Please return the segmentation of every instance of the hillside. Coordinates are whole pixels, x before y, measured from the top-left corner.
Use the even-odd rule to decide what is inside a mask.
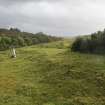
[[[49,42],[61,40],[63,38],[55,37],[50,35],[50,36],[45,34],[41,32],[35,34],[27,32],[23,32],[20,30],[16,28],[12,28],[8,29],[0,29],[0,50],[6,50],[12,47],[17,47],[15,48],[26,46],[34,45],[42,43],[47,43]]]
[[[13,59],[10,58],[10,51],[1,51],[0,54],[0,105],[105,105],[105,56],[98,55],[94,55],[75,53],[68,50],[67,49],[68,46],[70,42],[68,41],[61,41],[59,42],[55,42],[47,44],[42,44],[34,46],[20,48],[16,49],[17,53],[17,58]]]

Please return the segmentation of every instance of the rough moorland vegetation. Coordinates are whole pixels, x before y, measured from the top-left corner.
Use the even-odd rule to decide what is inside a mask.
[[[99,53],[97,54],[102,53],[100,54],[105,53],[105,30],[103,31],[99,31],[90,35],[91,36],[82,37],[78,37],[74,42],[72,46],[72,51],[76,51],[86,53]]]
[[[5,51],[0,51],[0,105],[105,105],[105,56],[101,55],[88,54],[84,54],[72,52],[68,50],[67,49],[70,42],[64,41],[65,42],[59,41],[61,42],[53,42],[48,44],[44,44],[19,48],[16,49],[17,55],[16,59],[12,59],[8,56],[10,52],[9,50]],[[62,47],[60,46],[63,45]]]
[[[15,28],[12,28],[8,29],[0,29],[0,50],[5,50],[11,47],[19,47],[33,45],[41,43],[45,43],[55,41],[62,39],[61,38],[50,36],[47,35],[41,32],[34,34],[26,32],[21,32],[19,29]]]

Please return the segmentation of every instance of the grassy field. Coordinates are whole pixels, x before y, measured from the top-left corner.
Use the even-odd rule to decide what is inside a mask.
[[[105,56],[103,55],[94,55],[86,54],[74,53],[69,50],[68,49],[69,41],[63,41],[61,42],[56,42],[47,44],[43,44],[35,46],[26,47],[17,49],[17,58],[14,59],[10,58],[10,50],[6,51],[0,52],[0,105],[105,105]]]

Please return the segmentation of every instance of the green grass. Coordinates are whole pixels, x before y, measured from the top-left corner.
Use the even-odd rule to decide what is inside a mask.
[[[78,53],[74,53],[68,50],[68,45],[69,41],[61,41],[59,42],[55,42],[47,44],[40,45],[21,48],[17,49],[17,58],[14,59],[10,58],[10,53],[9,49],[8,51],[0,52],[0,105],[105,105],[105,56],[99,55],[82,54]]]

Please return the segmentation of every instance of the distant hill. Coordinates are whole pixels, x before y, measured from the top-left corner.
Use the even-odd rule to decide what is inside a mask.
[[[33,45],[37,44],[50,42],[59,40],[62,38],[47,35],[41,32],[35,34],[26,32],[20,32],[22,31],[16,28],[11,28],[9,29],[0,29],[0,50],[5,50],[11,47],[19,47]]]

